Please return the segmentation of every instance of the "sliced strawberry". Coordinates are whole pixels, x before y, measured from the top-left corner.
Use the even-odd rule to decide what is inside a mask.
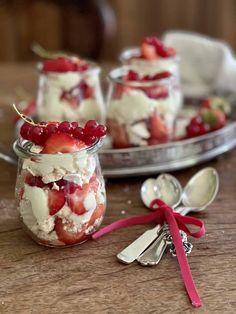
[[[25,183],[31,186],[34,186],[42,188],[46,186],[46,184],[42,181],[42,177],[38,176],[34,176],[30,173],[28,172],[26,176],[25,177]]]
[[[128,137],[128,136],[125,130],[125,127],[120,124],[114,119],[109,119],[107,120],[107,124],[108,130],[109,130],[112,137],[113,145],[114,148],[126,148],[130,146],[129,144]]]
[[[64,206],[65,202],[65,197],[64,190],[48,190],[48,200],[49,214],[53,216],[54,215]]]
[[[171,73],[168,71],[164,71],[159,73],[158,73],[153,76],[152,79],[155,80],[159,80],[171,77]]]
[[[88,184],[84,184],[82,187],[78,186],[74,189],[73,193],[68,193],[67,196],[67,202],[72,211],[78,215],[81,215],[85,213],[86,212],[86,208],[85,208],[83,203],[86,196],[90,190],[90,185]]]
[[[130,81],[137,81],[139,80],[139,76],[138,73],[132,70],[129,70],[125,77],[124,78],[125,80]]]
[[[152,115],[150,119],[150,131],[152,140],[154,138],[159,140],[160,141],[167,141],[168,137],[168,130],[165,123],[158,113],[155,111]]]
[[[81,230],[77,232],[72,232],[75,226],[73,222],[65,219],[64,217],[63,221],[61,218],[57,217],[56,216],[55,225],[55,230],[57,234],[58,238],[58,240],[63,242],[68,245],[71,245],[79,243],[84,241],[86,238],[87,237],[84,232],[85,227]]]
[[[93,213],[89,221],[87,226],[93,226],[97,219],[98,219],[104,216],[105,212],[105,205],[103,204],[98,204]]]
[[[68,134],[66,133],[58,132],[56,133],[51,135],[46,141],[43,149],[41,153],[48,154],[52,154],[60,152],[63,153],[68,153],[75,152],[86,147],[85,143],[79,140],[77,140]]]
[[[96,173],[94,173],[92,177],[91,176],[89,183],[91,191],[92,190],[96,193],[98,189],[99,185],[99,182],[97,178]]]
[[[156,50],[154,46],[146,43],[144,41],[141,46],[141,53],[142,57],[148,60],[154,60],[158,58],[158,56],[156,52]]]
[[[168,96],[168,92],[169,92],[167,87],[165,86],[157,86],[153,87],[149,87],[143,88],[143,90],[149,98],[155,99],[166,98]]]
[[[82,98],[86,99],[89,98],[93,98],[94,96],[94,89],[84,81],[82,81],[79,86],[82,96]]]
[[[114,89],[113,96],[114,99],[118,99],[121,98],[122,95],[129,92],[130,91],[136,89],[129,86],[126,86],[122,84],[116,84]]]

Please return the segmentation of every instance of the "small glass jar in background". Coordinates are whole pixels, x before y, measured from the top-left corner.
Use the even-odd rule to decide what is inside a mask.
[[[37,149],[31,142],[24,140],[19,140],[14,143],[14,150],[19,157],[17,181],[16,186],[16,195],[17,205],[23,226],[27,233],[38,243],[45,246],[60,247],[70,246],[84,242],[99,228],[104,217],[106,205],[106,198],[104,181],[101,171],[97,152],[101,144],[101,140],[89,147],[74,153],[58,154],[42,154],[36,153]]]
[[[123,51],[122,52],[120,56],[120,61],[121,61],[123,65],[127,65],[135,71],[139,73],[141,75],[153,75],[159,72],[166,71],[168,71],[172,73],[178,80],[180,79],[179,70],[179,62],[180,60],[178,56],[173,56],[166,58],[159,57],[159,58],[153,60],[149,60],[141,57],[140,58],[141,54],[140,48],[128,48]]]
[[[114,148],[125,148],[129,147],[153,145],[167,142],[174,139],[175,123],[178,111],[181,107],[181,92],[178,86],[177,78],[169,73],[167,77],[161,79],[163,73],[156,73],[154,79],[145,77],[136,80],[137,73],[133,71],[131,67],[123,67],[112,70],[108,77],[110,82],[107,100],[107,124],[108,130],[112,138],[112,143]]]
[[[37,114],[40,121],[76,121],[84,124],[87,120],[94,119],[100,122],[103,122],[105,118],[105,111],[99,76],[101,68],[92,62],[83,61],[88,68],[82,71],[69,70],[71,71],[44,70],[44,63],[40,63],[38,67],[39,73],[38,91],[36,105],[37,103]],[[80,60],[79,59],[75,58],[75,60]]]

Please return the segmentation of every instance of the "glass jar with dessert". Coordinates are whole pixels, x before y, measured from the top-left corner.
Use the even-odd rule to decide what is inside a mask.
[[[154,75],[159,72],[168,71],[178,78],[179,78],[179,58],[176,53],[175,49],[172,47],[168,47],[161,41],[156,37],[147,37],[143,39],[140,47],[132,48],[128,48],[123,51],[120,56],[120,59],[123,65],[128,65],[136,72],[141,75]]]
[[[26,122],[22,125],[20,132],[21,136],[14,144],[14,149],[19,158],[16,188],[16,195],[17,205],[23,226],[29,235],[38,243],[45,246],[62,247],[78,244],[87,240],[99,227],[105,214],[106,198],[104,181],[101,171],[97,153],[102,143],[102,138],[106,132],[106,128],[91,120],[85,124],[84,128],[80,127],[77,122],[45,122],[37,125]]]
[[[112,138],[112,143],[114,148],[124,148],[138,146],[144,146],[165,143],[173,139],[174,135],[176,117],[181,105],[181,94],[176,77],[167,71],[160,72],[153,75],[140,75],[128,67],[123,67],[112,70],[108,76],[110,83],[107,100],[107,124],[108,130]]]
[[[94,63],[79,59],[76,57],[58,57],[54,59],[48,59],[38,65],[39,74],[38,91],[36,104],[39,121],[75,121],[83,123],[91,118],[101,122],[104,121],[104,103],[102,95],[99,76],[100,72],[100,68]]]

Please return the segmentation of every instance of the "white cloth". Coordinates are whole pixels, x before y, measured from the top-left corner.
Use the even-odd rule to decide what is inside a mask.
[[[236,93],[236,60],[230,47],[226,43],[198,34],[186,32],[171,31],[164,34],[163,41],[169,46],[173,46],[180,57],[180,75],[184,94],[187,96],[202,97],[207,96],[215,91],[223,93]]]

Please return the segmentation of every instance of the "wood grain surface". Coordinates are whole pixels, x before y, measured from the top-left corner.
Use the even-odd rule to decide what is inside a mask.
[[[199,292],[204,304],[202,308],[197,310],[191,307],[184,289],[176,259],[166,253],[158,267],[144,268],[135,263],[126,266],[116,261],[116,254],[150,226],[136,226],[120,230],[95,241],[90,241],[82,245],[64,249],[45,248],[34,243],[24,232],[20,226],[14,202],[14,188],[16,173],[16,167],[0,161],[0,270],[0,313],[189,313],[236,313],[236,210],[235,205],[236,187],[236,152],[235,150],[217,159],[200,166],[174,173],[183,185],[198,170],[205,166],[216,167],[220,176],[220,190],[214,203],[205,211],[194,216],[204,220],[206,227],[206,236],[200,239],[191,239],[194,248],[189,258],[189,263]],[[0,119],[1,123],[0,142],[11,146],[14,137],[13,112],[10,105],[12,101],[19,100],[23,93],[33,95],[36,88],[36,76],[32,64],[1,64],[0,69]],[[104,221],[105,225],[123,217],[147,212],[140,199],[139,190],[144,177],[126,179],[107,180],[106,184],[108,200],[107,213]]]

